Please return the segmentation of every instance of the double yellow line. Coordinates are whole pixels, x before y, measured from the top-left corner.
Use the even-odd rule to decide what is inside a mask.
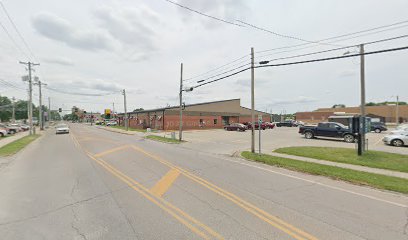
[[[317,238],[302,230],[297,228],[290,224],[282,220],[247,202],[235,195],[199,177],[192,174],[188,171],[184,169],[174,165],[158,156],[152,154],[136,146],[132,146],[132,148],[152,158],[173,169],[177,169],[179,171],[185,176],[197,183],[227,199],[262,220],[298,240],[317,240]]]
[[[89,157],[93,160],[99,164],[109,172],[116,177],[133,189],[139,193],[148,200],[156,205],[187,227],[193,232],[199,236],[204,239],[224,239],[222,236],[204,224],[200,222],[180,209],[158,196],[142,185],[126,175],[111,165],[92,154],[81,147],[79,143],[73,135],[73,138],[76,146],[84,150]]]

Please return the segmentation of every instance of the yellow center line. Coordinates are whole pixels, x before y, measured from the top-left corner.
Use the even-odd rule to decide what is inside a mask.
[[[227,191],[222,189],[211,183],[207,181],[188,172],[188,171],[176,166],[169,162],[138,147],[132,145],[132,148],[172,168],[178,169],[183,175],[198,183],[203,186],[212,191],[220,195],[234,203],[249,212],[256,216],[262,220],[277,228],[298,240],[308,239],[313,240],[317,240],[317,238],[313,236],[308,233],[303,231],[284,221],[277,217],[273,216],[261,209],[247,202],[235,195]]]
[[[180,171],[174,168],[173,168],[165,174],[150,190],[151,192],[157,196],[163,196],[168,190],[180,174]]]
[[[200,227],[217,239],[224,239],[222,236],[210,228],[189,215],[165,200],[163,198],[155,196],[150,190],[146,188],[142,185],[131,178],[124,174],[114,167],[106,162],[96,157],[89,152],[82,148],[82,147],[77,140],[74,135],[71,135],[75,145],[80,149],[86,152],[87,155],[93,160],[99,164],[109,172],[125,183],[133,189],[139,193],[147,199],[162,209],[181,223],[187,227],[193,232],[199,236],[204,239],[211,239],[208,235],[190,223],[191,222]]]
[[[101,157],[105,155],[110,154],[114,152],[116,152],[130,147],[129,145],[125,145],[123,146],[122,146],[111,149],[105,151],[94,155],[96,157]]]

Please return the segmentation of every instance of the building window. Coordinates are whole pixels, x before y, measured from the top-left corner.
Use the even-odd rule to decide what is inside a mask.
[[[215,126],[218,122],[218,119],[214,119],[213,121]]]

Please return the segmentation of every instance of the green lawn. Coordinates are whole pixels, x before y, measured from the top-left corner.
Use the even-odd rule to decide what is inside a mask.
[[[145,137],[148,139],[162,142],[170,143],[174,143],[179,144],[185,141],[181,141],[181,142],[177,139],[168,138],[160,136],[153,135],[149,135]]]
[[[33,141],[41,135],[29,135],[17,140],[10,143],[0,148],[0,157],[8,156],[12,155],[16,153],[22,149],[27,145]]]
[[[393,170],[403,172],[408,172],[408,155],[404,155],[377,151],[368,151],[364,152],[362,156],[358,156],[355,149],[340,148],[318,147],[288,147],[284,148],[280,148],[275,150],[275,152],[318,159],[342,163],[345,163],[370,167],[377,168]]]
[[[329,177],[333,179],[346,181],[354,184],[371,186],[376,188],[389,190],[402,193],[408,193],[408,179],[406,179],[359,171],[313,163],[278,157],[264,154],[260,155],[255,153],[247,152],[242,152],[242,157],[267,164],[301,172]]]
[[[128,130],[130,131],[145,132],[146,132],[146,129],[141,129],[133,128],[129,127]],[[122,126],[120,126],[116,125],[118,126],[110,126],[110,127],[119,129],[124,130],[126,130],[126,127]]]

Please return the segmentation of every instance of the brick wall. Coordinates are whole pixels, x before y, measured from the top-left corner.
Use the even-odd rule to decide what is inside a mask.
[[[183,128],[186,129],[206,129],[223,128],[222,120],[221,116],[190,116],[186,115],[188,116],[183,116]],[[178,130],[179,128],[179,116],[177,115],[165,115],[164,124],[164,130]]]

